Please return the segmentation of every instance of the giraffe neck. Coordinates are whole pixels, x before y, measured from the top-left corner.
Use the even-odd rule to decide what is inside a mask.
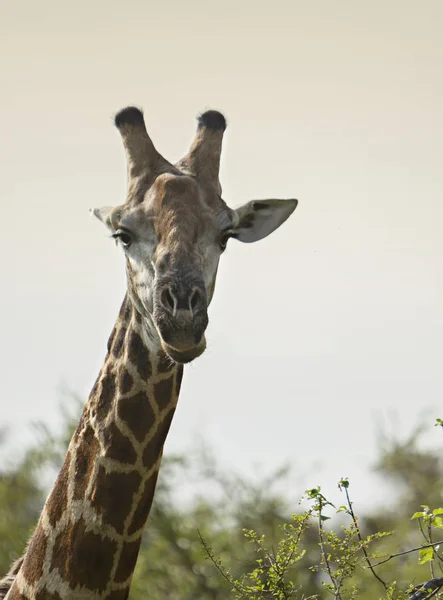
[[[85,408],[79,425],[71,441],[63,467],[47,500],[39,522],[25,554],[24,561],[8,598],[17,598],[63,600],[70,598],[85,600],[120,600],[127,597],[144,527],[151,507],[164,444],[176,406],[183,368],[170,360],[154,343],[149,342],[139,314],[126,297],[108,344],[108,354]]]

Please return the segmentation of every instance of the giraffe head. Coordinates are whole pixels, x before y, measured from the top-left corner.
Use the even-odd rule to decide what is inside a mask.
[[[126,254],[129,295],[135,307],[143,318],[147,335],[161,344],[162,348],[173,360],[183,363],[189,362],[206,350],[205,333],[208,322],[207,308],[213,296],[219,259],[231,237],[244,242],[254,242],[265,237],[279,227],[291,214],[297,206],[297,200],[266,200],[252,201],[234,210],[228,207],[222,198],[219,180],[219,168],[222,139],[226,124],[223,115],[215,111],[207,111],[199,117],[196,136],[187,155],[174,166],[158,153],[147,133],[142,112],[138,108],[128,107],[116,114],[115,123],[121,134],[127,157],[128,173],[128,192],[126,202],[120,206],[96,209],[92,212],[107,226]]]

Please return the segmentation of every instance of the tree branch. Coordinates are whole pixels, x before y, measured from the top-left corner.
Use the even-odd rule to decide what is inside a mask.
[[[206,542],[202,536],[200,531],[198,531],[198,535],[201,543],[208,557],[221,575],[232,587],[236,592],[240,594],[241,597],[247,599],[247,597],[244,592],[228,574],[224,570],[217,561],[214,556],[212,549]]]
[[[347,485],[343,486],[345,493],[347,502],[349,509],[349,513],[352,519],[357,532],[358,538],[362,545],[362,550],[365,557],[366,562],[375,578],[380,582],[387,592],[387,586],[385,582],[375,571],[373,567],[377,565],[372,565],[370,561],[369,556],[364,545],[364,542],[361,535],[360,529],[358,525],[357,519],[353,510],[348,491]]]
[[[324,533],[322,519],[322,515],[321,511],[322,507],[322,501],[323,500],[319,499],[318,519],[318,523],[320,546],[322,555],[325,566],[334,588],[335,593],[335,597],[339,599],[339,600],[343,600],[340,591],[340,587],[335,578],[332,571],[324,546],[324,542],[323,537]]]
[[[390,556],[383,560],[379,562],[372,565],[374,567],[378,566],[387,562],[393,558],[400,556],[417,551],[418,551],[424,548],[437,546],[443,543],[443,541],[438,541],[440,542],[429,543],[431,544],[426,544],[407,550],[398,553],[392,554]]]

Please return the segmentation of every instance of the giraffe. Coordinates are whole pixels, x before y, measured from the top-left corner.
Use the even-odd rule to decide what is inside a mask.
[[[23,556],[13,564],[8,574],[0,583],[0,600],[122,600],[127,598],[145,524],[151,508],[164,445],[176,407],[185,363],[189,363],[204,352],[209,305],[213,296],[219,260],[230,238],[249,243],[264,238],[280,226],[296,208],[298,200],[254,200],[233,211],[222,199],[219,172],[222,139],[226,124],[224,116],[213,109],[199,116],[196,135],[188,153],[174,166],[159,154],[148,135],[142,110],[128,106],[116,115],[115,124],[121,135],[126,153],[128,179],[127,198],[121,206],[95,209],[91,212],[105,225],[126,256],[127,290],[114,328],[109,339],[104,363],[87,401],[79,424],[69,445],[65,460]]]

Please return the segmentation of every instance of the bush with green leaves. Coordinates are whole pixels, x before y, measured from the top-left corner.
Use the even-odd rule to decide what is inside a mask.
[[[281,537],[277,544],[270,544],[264,535],[260,535],[254,530],[243,530],[244,536],[255,549],[257,557],[253,568],[235,579],[205,539],[201,540],[208,558],[231,587],[235,600],[283,600],[316,598],[331,596],[340,600],[352,600],[366,596],[369,588],[374,588],[374,598],[428,600],[433,597],[440,597],[439,593],[443,585],[443,557],[438,553],[443,540],[433,541],[436,529],[443,529],[443,507],[431,510],[426,506],[411,517],[420,521],[419,530],[425,539],[421,545],[387,555],[386,549],[377,542],[394,535],[393,531],[363,535],[349,497],[349,480],[343,479],[338,483],[346,496],[346,504],[336,508],[321,492],[320,487],[308,490],[305,497],[311,501],[311,506],[303,512],[292,515],[290,521],[281,525]],[[431,578],[422,571],[423,582],[418,584],[411,582],[399,582],[379,573],[379,568],[395,559],[408,555],[416,555],[415,562],[419,565],[429,565]],[[294,568],[296,564],[300,568],[320,575],[319,580],[325,594],[307,594]],[[318,549],[315,563],[307,559],[307,550],[304,539],[308,530],[313,528],[318,538]],[[325,523],[331,519],[326,513],[329,507],[337,515],[346,514],[349,523],[342,524],[339,529],[328,528]],[[378,592],[373,584],[374,580],[378,584]]]
[[[339,600],[351,600],[367,597],[391,600],[426,600],[443,597],[443,556],[440,552],[440,547],[443,543],[443,508],[439,507],[432,509],[427,505],[422,505],[421,510],[414,513],[411,520],[418,522],[418,529],[411,528],[410,521],[402,521],[400,530],[377,531],[365,534],[354,511],[349,492],[349,481],[345,477],[337,484],[345,497],[345,503],[337,508],[323,494],[320,487],[307,490],[304,498],[309,504],[308,509],[292,515],[290,520],[282,524],[279,540],[275,543],[257,530],[243,529],[244,537],[254,548],[257,556],[251,569],[237,578],[219,557],[211,544],[205,538],[201,540],[208,558],[231,588],[235,600],[284,600],[317,598],[331,596]],[[304,585],[302,573],[309,571],[317,575],[322,590],[313,594],[311,589]],[[308,534],[313,529],[317,538],[317,553],[312,557],[312,544]],[[328,528],[331,510],[338,525]],[[408,540],[412,545],[402,550],[397,549]],[[392,564],[399,559],[403,564],[400,569]],[[421,543],[414,543],[417,533],[421,538]],[[436,426],[443,426],[443,420],[437,419]],[[336,519],[343,516],[347,519],[341,522]],[[440,494],[443,481],[438,481]]]

